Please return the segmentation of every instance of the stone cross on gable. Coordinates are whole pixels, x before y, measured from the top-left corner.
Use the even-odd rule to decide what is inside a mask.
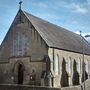
[[[21,9],[21,6],[23,2],[20,0],[19,5],[19,9]]]

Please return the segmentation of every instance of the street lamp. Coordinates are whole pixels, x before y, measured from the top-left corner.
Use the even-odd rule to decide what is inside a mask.
[[[84,80],[83,85],[84,83],[83,90],[85,90],[85,69],[84,56],[84,38],[85,37],[86,38],[90,37],[90,35],[85,35],[85,36],[83,37],[80,31],[80,34],[82,38],[82,52],[83,58],[82,56],[83,62],[83,71],[84,77],[83,78]]]

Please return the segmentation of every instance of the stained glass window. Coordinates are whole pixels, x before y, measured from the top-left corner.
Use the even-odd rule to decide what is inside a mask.
[[[20,32],[18,32],[18,50],[21,51],[22,51],[22,36]]]
[[[13,56],[15,56],[17,52],[16,53],[17,48],[16,45],[16,41],[17,40],[13,39]]]
[[[29,42],[27,33],[26,35],[25,33],[24,40],[24,54],[27,54],[28,46]]]

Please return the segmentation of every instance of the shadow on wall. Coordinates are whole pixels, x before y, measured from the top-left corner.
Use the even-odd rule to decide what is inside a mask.
[[[77,70],[77,64],[75,60],[74,59],[73,68],[73,80],[72,78],[73,85],[79,85],[80,84],[79,81],[79,74]]]
[[[69,86],[68,74],[66,70],[66,63],[63,57],[62,67],[62,71],[61,80],[60,84],[61,82],[61,87],[65,87]]]
[[[83,85],[84,86],[83,82],[81,85],[72,86],[68,87],[64,87],[60,89],[62,90],[84,90],[83,87],[84,89]],[[85,81],[85,90],[90,90],[90,79],[89,79]]]

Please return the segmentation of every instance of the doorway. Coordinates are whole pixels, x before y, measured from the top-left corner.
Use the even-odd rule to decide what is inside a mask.
[[[17,72],[17,84],[23,84],[23,78],[24,74],[23,65],[20,63],[19,62],[17,69],[18,69]]]

